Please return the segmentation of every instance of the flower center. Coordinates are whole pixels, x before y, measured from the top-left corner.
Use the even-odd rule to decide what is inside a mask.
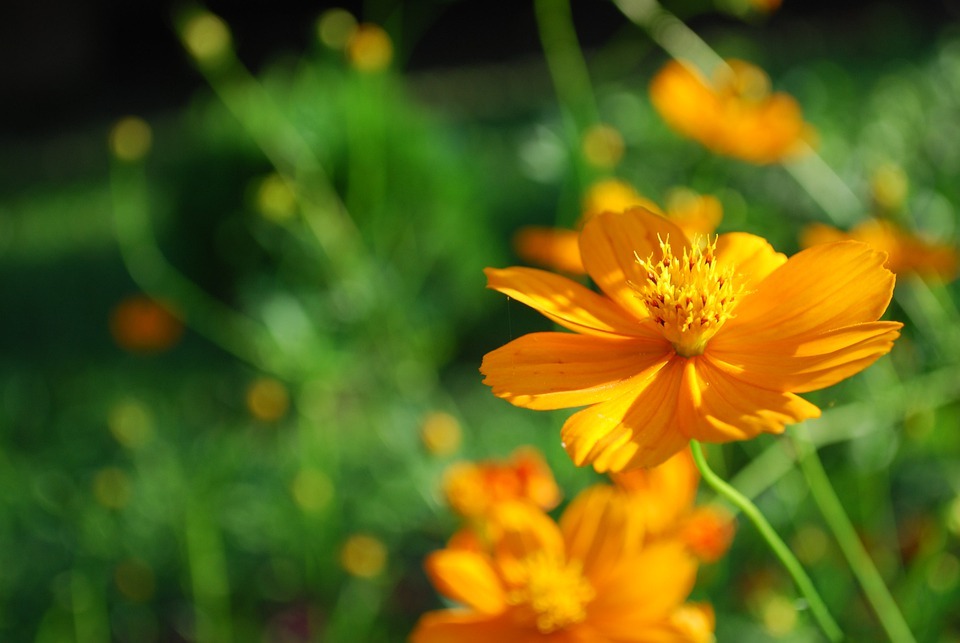
[[[681,257],[674,256],[669,240],[660,239],[661,258],[656,261],[652,253],[646,260],[637,256],[637,261],[646,273],[646,279],[641,284],[632,284],[638,296],[645,304],[653,320],[660,325],[665,336],[673,345],[678,354],[687,357],[703,354],[709,340],[732,315],[732,310],[743,289],[734,289],[732,267],[725,269],[717,265],[715,254],[717,238],[708,238],[702,246],[695,238],[691,248],[685,249]]]
[[[582,567],[579,561],[564,562],[545,554],[539,554],[523,560],[517,574],[515,587],[508,592],[507,599],[511,605],[527,607],[533,612],[537,628],[542,633],[548,633],[582,621],[586,618],[586,606],[595,596],[595,591],[589,582],[582,576]]]

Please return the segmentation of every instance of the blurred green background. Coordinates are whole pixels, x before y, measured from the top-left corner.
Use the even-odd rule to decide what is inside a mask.
[[[199,40],[217,43],[217,24],[233,29],[225,46],[194,58],[186,51],[200,6],[51,12],[42,24],[19,4],[5,23],[8,95],[0,149],[0,286],[5,301],[0,340],[0,640],[50,642],[403,641],[420,614],[441,605],[420,568],[424,554],[441,546],[456,526],[437,488],[444,467],[460,458],[504,457],[522,443],[542,448],[568,498],[596,477],[575,469],[560,446],[558,430],[566,414],[525,412],[493,397],[477,372],[482,354],[548,322],[485,288],[482,268],[515,264],[510,237],[522,224],[573,225],[589,181],[614,174],[657,201],[678,185],[719,196],[725,211],[721,229],[763,234],[781,251],[793,253],[803,224],[829,220],[817,201],[781,166],[758,167],[713,155],[670,132],[648,103],[646,85],[667,56],[610,4],[575,2],[573,15],[591,74],[599,119],[620,131],[626,150],[616,167],[590,167],[547,73],[532,9],[453,2],[371,2],[349,8],[356,18],[381,24],[394,42],[389,68],[365,72],[343,54],[324,6],[289,5],[267,15],[210,5],[221,18]],[[730,2],[665,3],[723,55],[750,59],[770,72],[775,88],[794,94],[819,134],[819,153],[870,215],[878,170],[905,179],[906,192],[891,216],[912,230],[956,246],[960,192],[960,33],[950,4],[860,3],[843,8],[790,2],[767,16]],[[889,316],[907,325],[893,353],[861,376],[810,397],[827,412],[810,426],[839,495],[920,640],[960,642],[960,322],[957,287],[902,276]],[[714,450],[716,466],[753,497],[802,559],[852,640],[880,640],[879,630],[781,442],[770,436]],[[819,641],[787,578],[748,525],[742,525],[729,555],[702,570],[695,597],[715,604],[719,641]],[[460,423],[447,450],[423,442],[423,423],[437,411]],[[88,57],[50,66],[103,23],[114,36]],[[140,299],[143,292],[175,310],[185,329]],[[35,32],[45,46],[15,48]]]

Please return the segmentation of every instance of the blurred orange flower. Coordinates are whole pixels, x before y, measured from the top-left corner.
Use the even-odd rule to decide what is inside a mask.
[[[170,348],[178,342],[183,333],[183,324],[168,306],[143,295],[137,295],[126,298],[113,309],[110,318],[110,331],[116,343],[122,348],[130,352],[139,353],[161,352]]]
[[[795,394],[825,388],[860,371],[890,350],[902,324],[878,321],[892,297],[894,275],[883,267],[885,256],[853,240],[816,246],[787,259],[760,237],[742,233],[723,234],[703,245],[691,242],[677,225],[641,207],[620,214],[602,213],[587,222],[580,236],[580,250],[587,272],[602,294],[564,277],[532,268],[486,269],[488,287],[530,306],[574,333],[542,332],[527,334],[486,355],[480,369],[494,394],[522,407],[541,410],[587,406],[567,419],[562,430],[562,442],[577,466],[589,463],[599,472],[657,465],[685,447],[691,439],[714,442],[749,439],[762,432],[781,433],[786,425],[819,416],[819,408]]]
[[[713,640],[714,617],[711,606],[683,603],[694,585],[697,563],[681,542],[665,540],[645,545],[640,516],[629,508],[629,496],[606,484],[583,491],[566,510],[558,524],[531,504],[501,503],[492,511],[488,536],[477,548],[462,548],[452,545],[427,557],[426,569],[437,591],[464,607],[437,611],[423,615],[410,638],[413,643],[455,643],[501,641],[595,642],[686,641],[706,643]]]
[[[505,501],[525,501],[545,510],[553,509],[561,501],[561,493],[550,469],[540,453],[532,447],[521,447],[514,451],[510,458],[504,461],[459,462],[449,467],[445,474],[443,484],[444,494],[451,508],[463,517],[474,519],[484,517],[497,505]]]
[[[728,549],[734,535],[734,523],[731,516],[718,507],[695,507],[696,493],[700,477],[688,448],[684,449],[660,465],[649,469],[636,469],[626,472],[612,473],[611,477],[617,486],[637,499],[638,510],[642,512],[648,541],[663,537],[677,539],[685,543],[693,554],[703,561],[710,562],[718,560]]]
[[[938,277],[949,281],[957,276],[958,254],[956,247],[926,241],[905,231],[888,221],[874,220],[866,221],[852,228],[848,233],[824,224],[814,224],[807,227],[801,235],[801,246],[807,248],[824,243],[847,239],[852,239],[866,243],[876,250],[887,253],[886,267],[894,273],[912,272],[924,277]]]
[[[813,129],[803,121],[801,109],[795,99],[784,93],[771,93],[769,77],[759,68],[741,60],[729,60],[715,75],[711,82],[703,78],[691,64],[671,61],[655,76],[650,86],[651,99],[654,106],[667,123],[680,134],[698,141],[713,152],[758,164],[776,163],[801,150],[803,141],[813,138]]]
[[[714,196],[700,195],[688,189],[675,189],[667,196],[667,209],[665,213],[657,204],[641,195],[628,183],[615,179],[607,179],[593,184],[584,198],[583,213],[577,224],[577,230],[532,226],[521,228],[514,238],[514,250],[524,261],[571,274],[585,274],[579,247],[579,230],[587,220],[602,212],[621,212],[631,207],[640,206],[669,218],[689,235],[696,233],[711,234],[722,220],[722,205]]]

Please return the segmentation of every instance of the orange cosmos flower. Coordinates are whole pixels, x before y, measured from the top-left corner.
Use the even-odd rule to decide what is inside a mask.
[[[410,638],[413,643],[561,642],[624,643],[647,641],[712,641],[713,611],[708,605],[683,604],[694,583],[697,565],[681,543],[667,540],[645,546],[639,516],[626,505],[629,496],[603,484],[581,493],[566,510],[558,524],[532,505],[516,503],[499,504],[492,514],[488,536],[480,547],[461,548],[454,545],[428,556],[426,570],[438,591],[464,607],[425,613]]]
[[[722,206],[716,197],[697,194],[690,190],[680,188],[672,190],[667,198],[667,209],[666,213],[654,202],[641,195],[628,183],[613,178],[595,183],[588,191],[584,199],[583,213],[577,224],[577,230],[530,226],[520,229],[514,239],[514,246],[518,255],[528,262],[572,274],[585,274],[579,247],[579,230],[587,220],[603,212],[620,212],[631,207],[640,206],[670,218],[688,234],[698,233],[711,234],[722,220]]]
[[[792,97],[783,93],[770,93],[770,79],[761,69],[744,61],[730,60],[717,73],[712,83],[701,76],[692,65],[675,61],[669,62],[655,77],[650,86],[651,99],[654,106],[667,123],[679,133],[695,140],[714,152],[758,164],[775,163],[798,151],[801,142],[813,137],[812,128],[803,121],[800,107]]]
[[[723,234],[702,245],[691,242],[675,224],[641,207],[620,214],[604,213],[587,222],[579,239],[585,269],[602,294],[564,277],[532,268],[487,269],[488,286],[532,307],[574,333],[542,332],[525,335],[486,355],[480,369],[495,394],[519,406],[540,410],[587,406],[566,421],[561,433],[565,447],[577,465],[591,463],[598,472],[659,465],[693,439],[712,443],[748,439],[762,432],[779,433],[788,424],[819,416],[819,408],[794,394],[825,388],[860,371],[890,350],[902,324],[878,321],[893,294],[894,276],[883,266],[886,256],[859,242],[848,241],[812,247],[788,259],[759,237],[742,233]]]
[[[626,472],[612,473],[611,477],[618,487],[637,499],[638,510],[642,512],[648,541],[660,538],[674,538],[684,542],[692,553],[704,562],[715,562],[728,550],[734,534],[734,523],[732,517],[720,508],[707,506],[695,507],[696,494],[700,476],[689,449],[684,449],[660,465],[649,469],[635,469]]]
[[[869,220],[854,227],[847,233],[824,224],[813,224],[806,229],[801,236],[801,246],[811,247],[822,243],[846,239],[852,239],[864,242],[877,250],[887,253],[886,267],[895,273],[913,272],[925,277],[938,277],[949,281],[956,277],[958,265],[958,254],[956,249],[950,245],[932,243],[916,237],[887,221]]]
[[[540,453],[532,447],[520,447],[505,461],[462,462],[452,465],[445,473],[443,487],[448,503],[455,512],[467,518],[481,518],[488,514],[495,505],[507,501],[523,500],[545,510],[555,508],[561,499],[561,493],[551,471]]]

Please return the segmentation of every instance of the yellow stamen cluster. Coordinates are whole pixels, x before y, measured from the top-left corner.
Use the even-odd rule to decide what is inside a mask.
[[[674,256],[668,239],[660,239],[661,259],[655,260],[652,253],[646,260],[637,256],[637,261],[646,273],[646,279],[638,284],[632,284],[655,322],[661,327],[665,337],[672,343],[678,354],[688,357],[702,354],[709,340],[732,315],[732,311],[742,289],[734,289],[732,267],[725,268],[717,265],[715,253],[717,238],[707,238],[705,245],[694,240],[690,248],[685,248],[681,257]]]
[[[564,562],[548,555],[544,554],[532,556],[521,563],[515,587],[508,592],[507,599],[511,605],[527,607],[532,611],[538,630],[543,633],[549,633],[573,624],[584,621],[586,617],[586,606],[596,595],[595,590],[582,573],[582,567],[579,561]]]

